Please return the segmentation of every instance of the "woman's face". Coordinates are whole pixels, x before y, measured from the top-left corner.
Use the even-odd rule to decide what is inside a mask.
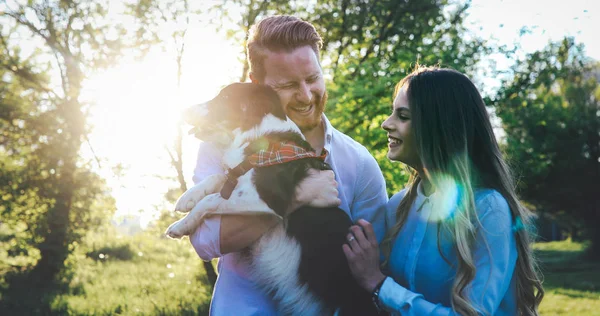
[[[406,84],[399,91],[393,103],[393,112],[382,124],[382,128],[388,132],[388,158],[393,161],[399,161],[404,163],[415,169],[420,169],[421,162],[416,149],[416,143],[411,123],[411,116],[406,91]]]

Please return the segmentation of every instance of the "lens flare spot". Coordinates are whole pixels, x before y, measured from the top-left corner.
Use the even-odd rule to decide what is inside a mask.
[[[432,204],[432,211],[428,221],[439,222],[453,219],[459,207],[463,189],[463,187],[448,175],[438,174],[439,175],[434,175],[430,178],[436,189],[434,194],[430,197]]]

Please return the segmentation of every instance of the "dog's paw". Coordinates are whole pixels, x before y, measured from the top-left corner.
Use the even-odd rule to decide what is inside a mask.
[[[180,197],[176,203],[175,207],[175,211],[183,213],[186,213],[192,210],[200,200],[202,200],[206,195],[216,193],[222,186],[226,179],[226,176],[221,174],[216,174],[208,177],[203,181],[193,187],[189,189]]]
[[[185,213],[189,212],[200,200],[201,199],[197,199],[194,195],[190,194],[189,196],[183,195],[180,197],[176,203],[175,210],[176,212]]]
[[[181,239],[182,237],[190,234],[190,232],[186,231],[185,226],[182,222],[182,220],[179,220],[168,227],[165,233],[165,235],[173,239]]]

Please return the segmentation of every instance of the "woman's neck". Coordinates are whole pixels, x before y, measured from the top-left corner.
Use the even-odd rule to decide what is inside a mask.
[[[426,173],[422,170],[417,171],[421,180],[421,185],[423,192],[424,195],[428,197],[435,192],[435,188],[428,178]]]

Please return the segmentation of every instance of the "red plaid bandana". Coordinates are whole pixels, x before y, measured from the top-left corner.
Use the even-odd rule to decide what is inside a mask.
[[[295,143],[291,141],[274,142],[265,140],[259,140],[249,146],[258,146],[259,148],[255,153],[249,156],[241,163],[237,166],[227,171],[227,179],[220,192],[221,196],[228,200],[237,184],[237,178],[244,174],[255,167],[264,167],[288,162],[301,159],[310,158],[317,158],[324,161],[328,153],[324,148],[321,155],[317,156],[315,152],[306,150]]]
[[[246,158],[255,167],[262,167],[285,163],[290,161],[308,158],[317,158],[324,161],[328,153],[324,148],[321,156],[317,156],[315,152],[306,150],[293,142],[289,141],[285,141],[281,142],[269,142],[267,148],[262,149]]]

